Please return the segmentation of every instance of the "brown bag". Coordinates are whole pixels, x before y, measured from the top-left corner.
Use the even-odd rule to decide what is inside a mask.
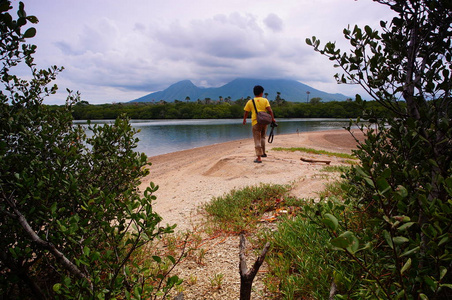
[[[270,114],[266,112],[262,111],[263,112],[258,112],[253,98],[252,100],[253,104],[256,111],[257,116],[256,114],[257,121],[258,123],[263,125],[267,125],[271,123],[272,123],[272,118]]]

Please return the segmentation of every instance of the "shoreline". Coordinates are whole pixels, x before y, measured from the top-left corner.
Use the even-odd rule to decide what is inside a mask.
[[[356,148],[356,143],[352,136],[344,129],[333,130],[304,132],[290,134],[276,135],[272,144],[267,144],[267,157],[261,165],[253,163],[255,156],[252,138],[231,141],[148,157],[150,174],[142,179],[140,190],[144,190],[153,181],[160,189],[154,195],[158,197],[152,208],[163,217],[163,223],[178,224],[177,230],[187,230],[190,226],[197,213],[199,206],[215,197],[218,197],[233,190],[262,183],[277,184],[293,184],[292,194],[297,197],[315,197],[319,191],[323,190],[328,181],[318,174],[325,164],[301,162],[301,156],[313,159],[325,158],[325,155],[317,155],[298,152],[280,151],[271,150],[276,147],[284,148],[303,147],[334,152],[351,153],[351,150]],[[331,165],[344,165],[344,160],[331,155]],[[364,135],[357,129],[353,131],[361,141]]]
[[[275,135],[275,140],[278,136],[284,138],[304,135],[308,136],[313,135],[317,137],[322,134],[324,141],[319,141],[317,146],[315,141],[309,140],[308,143],[313,147],[319,147],[319,149],[328,148],[332,149],[337,148],[342,151],[346,150],[347,151],[352,149],[351,143],[353,143],[353,141],[346,137],[351,135],[344,129],[332,129],[328,130],[310,131],[295,133],[290,133]],[[189,149],[185,149],[172,152],[149,156],[148,157],[148,161],[151,161],[153,159],[158,159],[165,156],[170,156],[182,152],[200,151],[206,148],[213,147],[221,145],[230,146],[227,144],[232,144],[237,143],[241,144],[242,142],[251,141],[252,143],[252,137],[246,138],[228,141],[195,147]],[[272,148],[273,143],[266,142],[267,148]],[[333,145],[325,145],[325,141],[329,141]],[[357,129],[351,132],[357,133],[359,131]],[[359,133],[359,138],[362,139],[362,135],[363,134]],[[341,138],[345,136],[345,140]],[[340,137],[340,139],[336,140],[335,139]],[[268,141],[268,134],[266,138]],[[347,135],[344,135],[344,131]]]

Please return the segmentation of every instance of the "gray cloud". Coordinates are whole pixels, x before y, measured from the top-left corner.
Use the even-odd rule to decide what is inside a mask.
[[[260,42],[263,31],[258,25],[254,17],[250,15],[241,15],[237,13],[233,13],[229,15],[217,15],[212,18],[203,20],[195,20],[184,26],[178,23],[172,24],[166,28],[161,28],[154,34],[156,39],[165,46],[173,48],[180,56],[185,57],[188,51],[194,51],[199,57],[199,54],[221,58],[229,58],[244,59],[256,56],[263,52],[260,47],[256,47]]]
[[[270,13],[264,20],[264,22],[266,26],[275,32],[279,32],[283,30],[283,20],[275,14],[274,13]]]
[[[127,101],[164,88],[177,81],[188,79],[201,86],[219,86],[238,77],[279,78],[291,78],[329,92],[339,92],[353,95],[358,87],[336,86],[333,77],[335,70],[332,63],[305,44],[305,37],[316,35],[324,42],[331,40],[341,40],[341,31],[346,25],[365,20],[372,24],[383,17],[388,18],[383,6],[368,1],[336,0],[290,0],[276,4],[272,0],[250,1],[233,0],[213,3],[209,0],[197,0],[189,5],[185,0],[140,0],[126,5],[122,1],[110,0],[89,1],[79,0],[77,5],[57,0],[41,0],[39,4],[32,1],[26,4],[27,13],[37,15],[41,22],[37,25],[38,35],[34,42],[38,45],[37,61],[42,68],[55,64],[64,66],[65,70],[59,77],[58,83],[63,91],[65,87],[81,91],[83,97],[94,104],[115,101]],[[62,103],[63,97],[59,96],[52,101]]]

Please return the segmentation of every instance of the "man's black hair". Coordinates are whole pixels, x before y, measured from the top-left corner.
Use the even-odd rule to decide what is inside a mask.
[[[264,88],[262,86],[258,85],[256,85],[253,90],[255,96],[257,96],[261,94],[263,94],[264,90]]]

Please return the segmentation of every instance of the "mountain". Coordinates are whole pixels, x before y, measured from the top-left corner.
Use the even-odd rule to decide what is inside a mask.
[[[334,101],[343,101],[351,98],[342,94],[331,94],[313,88],[297,81],[284,79],[252,79],[238,78],[218,88],[201,88],[196,86],[189,80],[180,81],[174,84],[162,91],[151,93],[140,98],[130,101],[131,102],[147,102],[163,100],[169,102],[176,100],[184,101],[188,96],[192,102],[201,99],[209,98],[216,101],[220,96],[224,98],[230,97],[232,101],[253,96],[253,87],[256,85],[262,85],[265,89],[264,93],[268,93],[268,100],[274,100],[278,91],[281,97],[287,101],[296,102],[306,102],[308,98],[311,99],[315,97],[321,98],[323,102]],[[307,92],[311,93],[308,96]]]

